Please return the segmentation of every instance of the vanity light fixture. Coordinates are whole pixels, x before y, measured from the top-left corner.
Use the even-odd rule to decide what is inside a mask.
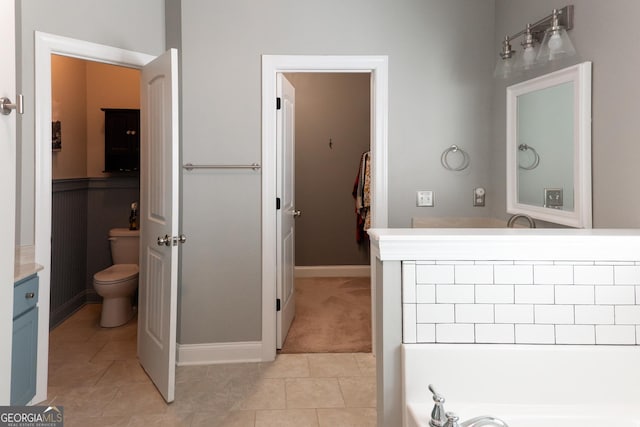
[[[574,5],[569,5],[559,9],[554,9],[552,13],[532,24],[527,24],[526,28],[511,36],[505,36],[499,58],[494,71],[494,77],[501,78],[509,78],[514,71],[527,70],[535,66],[564,57],[575,55],[576,51],[567,33],[573,27]],[[521,43],[523,50],[514,58],[515,52],[512,48],[511,41],[521,36],[525,36]]]

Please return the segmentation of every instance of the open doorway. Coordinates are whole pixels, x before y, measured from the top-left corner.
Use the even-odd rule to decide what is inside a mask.
[[[295,316],[280,353],[371,352],[371,307],[368,241],[364,226],[367,213],[371,205],[370,185],[365,185],[366,160],[370,154],[371,126],[371,73],[284,73],[285,77],[295,89],[295,205],[300,214],[295,221],[295,288],[296,295]]]
[[[372,228],[385,228],[388,222],[387,168],[388,58],[384,56],[309,56],[263,55],[262,64],[262,219],[262,359],[266,361],[275,359],[278,338],[286,335],[282,314],[278,313],[280,296],[285,295],[282,277],[293,276],[294,266],[281,263],[278,256],[282,240],[279,225],[284,209],[278,209],[278,200],[282,191],[279,177],[281,173],[286,174],[286,164],[279,155],[280,137],[280,117],[287,117],[278,112],[278,99],[282,94],[278,76],[284,73],[326,73],[345,72],[370,73],[371,107],[370,114],[371,168],[371,189],[372,193],[371,224]],[[372,309],[372,347],[375,348],[375,311]],[[375,289],[371,287],[371,306],[375,308],[376,300]],[[286,214],[296,216],[295,208]],[[372,275],[370,283],[376,283],[376,278]]]

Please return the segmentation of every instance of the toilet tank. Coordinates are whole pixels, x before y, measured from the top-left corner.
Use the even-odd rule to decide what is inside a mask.
[[[113,264],[139,264],[139,230],[130,230],[127,228],[114,228],[109,231],[109,239],[111,248],[111,252]]]

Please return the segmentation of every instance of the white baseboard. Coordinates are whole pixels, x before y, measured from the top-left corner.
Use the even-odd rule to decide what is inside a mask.
[[[295,277],[370,277],[371,274],[370,265],[337,265],[333,266],[295,266]]]
[[[194,344],[177,344],[177,360],[176,364],[179,366],[194,365],[202,365],[247,362],[258,362],[262,361],[262,342],[242,342],[220,343]]]

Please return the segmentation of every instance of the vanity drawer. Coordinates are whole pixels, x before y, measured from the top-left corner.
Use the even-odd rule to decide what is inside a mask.
[[[16,283],[14,289],[14,307],[13,318],[16,318],[36,305],[38,300],[38,277],[35,275],[24,279]]]

